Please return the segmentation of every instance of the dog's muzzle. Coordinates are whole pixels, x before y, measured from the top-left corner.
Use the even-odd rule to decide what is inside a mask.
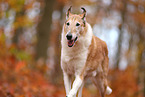
[[[78,37],[77,36],[74,40],[72,34],[67,34],[66,37],[68,41],[68,45],[69,47],[73,47]]]

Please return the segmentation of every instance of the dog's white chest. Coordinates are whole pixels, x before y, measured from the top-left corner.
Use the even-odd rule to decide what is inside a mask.
[[[75,74],[81,73],[81,72],[84,67],[86,63],[87,56],[88,52],[88,50],[87,50],[85,51],[84,51],[80,53],[71,52],[73,53],[73,55],[65,53],[64,51],[64,54],[62,56],[63,65],[62,63],[63,66],[61,67],[65,67],[67,73],[72,74],[76,73]]]

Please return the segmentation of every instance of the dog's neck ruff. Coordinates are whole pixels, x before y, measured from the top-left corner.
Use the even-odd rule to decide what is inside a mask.
[[[63,26],[62,34],[62,38],[61,42],[62,46],[62,52],[64,50],[63,54],[64,53],[70,53],[70,52],[74,53],[77,52],[88,50],[89,47],[91,43],[93,34],[92,29],[90,25],[91,24],[86,23],[86,26],[84,26],[88,28],[87,29],[85,36],[80,36],[82,35],[79,36],[77,42],[74,46],[70,48],[69,46],[68,48],[66,37],[65,38],[66,35],[64,33],[64,28]],[[73,51],[75,52],[73,52],[71,51]]]

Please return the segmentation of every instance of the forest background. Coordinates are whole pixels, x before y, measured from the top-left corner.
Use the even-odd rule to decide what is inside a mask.
[[[93,29],[94,34],[106,42],[108,46],[109,54],[109,74],[108,78],[110,86],[113,90],[112,94],[106,97],[145,97],[145,0],[79,0],[0,0],[0,97],[65,97],[65,92],[63,83],[62,72],[60,66],[60,51],[61,47],[60,43],[61,37],[62,26],[64,22],[67,9],[72,5],[72,12],[78,14],[82,12],[79,8],[84,7],[87,11],[87,20],[91,25]],[[98,90],[88,80],[83,90],[83,97],[95,97],[99,96]]]

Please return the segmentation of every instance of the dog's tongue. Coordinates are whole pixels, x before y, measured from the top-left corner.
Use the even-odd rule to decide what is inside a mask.
[[[69,40],[68,42],[68,46],[71,47],[73,46],[74,42],[73,40]]]

